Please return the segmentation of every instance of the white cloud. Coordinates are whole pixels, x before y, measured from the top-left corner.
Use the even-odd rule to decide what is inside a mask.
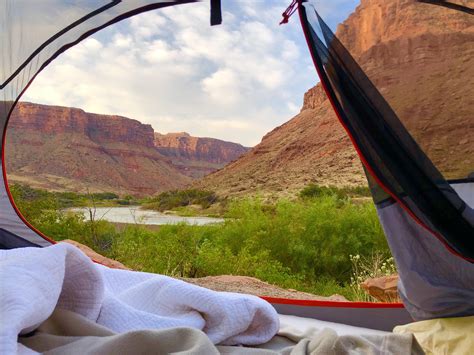
[[[164,16],[160,15],[158,11],[149,12],[133,17],[129,21],[130,27],[133,32],[136,36],[140,38],[145,39],[155,36],[164,32],[164,28],[168,25],[168,21]]]
[[[287,26],[278,26],[282,14],[289,0],[255,1],[230,2],[225,9],[223,26],[209,27],[209,4],[203,3],[184,5],[139,15],[82,42],[61,56],[40,74],[22,99],[36,102],[79,107],[92,112],[124,115],[151,124],[158,132],[187,131],[193,135],[212,136],[251,145],[258,143],[263,135],[298,112],[305,91],[317,81],[300,27],[296,17]]]
[[[202,85],[204,92],[208,94],[212,100],[214,100],[216,104],[221,104],[230,105],[239,103],[241,101],[239,77],[235,72],[229,69],[220,69],[212,74],[212,75],[202,80]]]

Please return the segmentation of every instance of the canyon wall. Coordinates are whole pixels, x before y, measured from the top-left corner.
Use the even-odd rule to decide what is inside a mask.
[[[362,0],[359,6],[337,30],[337,36],[351,53],[387,100],[416,140],[447,178],[465,177],[474,170],[474,124],[472,110],[474,106],[474,49],[474,22],[471,15],[410,0]],[[319,83],[305,94],[301,112],[289,121],[265,135],[259,144],[236,161],[223,169],[206,177],[195,185],[216,190],[223,195],[233,195],[253,193],[292,194],[310,183],[325,185],[350,186],[366,184],[361,164],[351,143],[337,119]]]

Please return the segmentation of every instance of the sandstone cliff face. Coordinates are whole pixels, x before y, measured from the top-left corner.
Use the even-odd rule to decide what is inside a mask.
[[[465,177],[474,170],[474,123],[472,115],[474,104],[474,97],[471,93],[474,87],[474,21],[471,16],[461,12],[426,4],[417,3],[413,0],[382,1],[378,0],[364,0],[357,11],[339,28],[341,40],[356,56],[360,64],[397,113],[404,124],[430,158],[447,178],[456,178]],[[366,43],[352,42],[356,36],[365,39]],[[460,0],[459,3],[472,6],[472,0]]]
[[[113,191],[124,194],[144,195],[182,187],[189,183],[190,179],[179,172],[168,159],[160,154],[154,146],[154,132],[151,126],[142,124],[138,121],[118,116],[99,115],[87,113],[80,109],[24,103],[20,103],[11,117],[7,138],[6,159],[10,182],[25,182],[33,186],[56,190],[67,190],[84,192],[91,191]]]
[[[472,20],[467,14],[427,4],[419,3],[414,0],[362,0],[357,8],[337,29],[337,35],[354,57],[359,57],[373,47],[380,44],[398,41],[406,45],[398,48],[408,51],[417,50],[412,46],[405,46],[419,36],[431,35],[436,36],[448,34],[470,33],[474,30]],[[406,52],[395,57],[386,57],[384,59],[403,60]],[[458,0],[460,4],[472,6],[472,0]],[[378,67],[383,68],[379,63]]]
[[[185,132],[162,134],[155,132],[155,146],[161,154],[170,158],[175,166],[179,168],[182,173],[193,178],[202,177],[225,166],[230,162],[236,160],[249,149],[239,144],[211,138],[193,137]]]
[[[74,108],[55,106],[42,105],[24,102],[19,104],[15,109],[10,122],[10,128],[39,131],[47,135],[72,133],[84,135],[96,142],[112,142],[119,143],[134,144],[150,148],[154,148],[154,131],[151,125],[144,124],[135,120],[119,116],[88,113],[80,109]]]
[[[7,146],[7,162],[10,181],[26,183],[36,187],[59,190],[92,191],[113,191],[123,194],[148,195],[167,190],[181,188],[190,183],[192,178],[201,177],[223,167],[229,162],[236,159],[248,149],[240,145],[215,139],[193,137],[186,133],[174,133],[163,135],[154,131],[151,125],[143,124],[135,120],[119,116],[92,114],[76,108],[20,103],[13,113],[9,126]]]
[[[472,117],[474,78],[474,24],[472,18],[467,14],[409,0],[362,0],[355,12],[338,28],[337,35],[366,72],[428,155],[448,178],[464,177],[474,170],[474,123]],[[235,162],[199,181],[198,186],[216,189],[222,196],[256,192],[285,194],[294,192],[310,182],[326,185],[352,185],[365,183],[360,162],[349,140],[340,125],[319,84],[306,93],[301,112],[288,122],[267,134],[258,145]]]
[[[165,134],[155,133],[155,145],[162,154],[168,156],[172,156],[183,157],[190,160],[196,160],[205,161],[218,164],[225,164],[239,157],[249,149],[237,143],[228,142],[212,138],[194,137],[185,132],[171,133]]]

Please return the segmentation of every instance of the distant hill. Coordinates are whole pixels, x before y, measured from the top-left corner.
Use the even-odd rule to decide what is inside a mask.
[[[170,143],[162,146],[160,142],[165,143],[166,139],[156,139],[153,128],[136,120],[119,116],[92,114],[76,108],[43,105],[28,103],[19,103],[11,118],[7,139],[6,158],[9,181],[26,183],[32,186],[52,190],[80,191],[81,192],[110,191],[122,194],[148,195],[167,190],[181,188],[189,184],[193,178],[198,177],[222,167],[230,161],[237,158],[246,149],[237,144],[206,138],[197,138],[186,135],[188,143],[178,147]],[[183,135],[164,135],[156,134],[157,137],[178,137]]]
[[[465,177],[474,170],[474,122],[473,118],[474,96],[474,22],[471,15],[409,0],[362,0],[360,5],[337,30],[338,36],[386,98],[415,138],[447,178]],[[196,187],[213,189],[222,195],[235,195],[261,192],[265,193],[292,194],[311,182],[323,185],[351,186],[365,183],[360,162],[350,142],[338,121],[321,87],[317,85],[305,94],[301,112],[289,121],[265,135],[260,143],[235,162],[195,183]]]

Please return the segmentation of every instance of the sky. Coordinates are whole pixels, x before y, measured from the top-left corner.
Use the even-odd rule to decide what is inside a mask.
[[[103,30],[62,54],[38,76],[22,98],[23,101],[82,108],[88,112],[120,115],[151,124],[156,131],[162,133],[185,131],[195,136],[211,137],[253,146],[259,143],[263,135],[290,119],[299,112],[305,92],[317,83],[318,79],[306,45],[297,14],[292,17],[289,24],[279,27],[281,15],[291,0],[223,0],[223,25],[209,27],[209,2],[182,5],[138,15]],[[330,0],[319,6],[320,13],[333,28],[358,6],[359,0]]]

